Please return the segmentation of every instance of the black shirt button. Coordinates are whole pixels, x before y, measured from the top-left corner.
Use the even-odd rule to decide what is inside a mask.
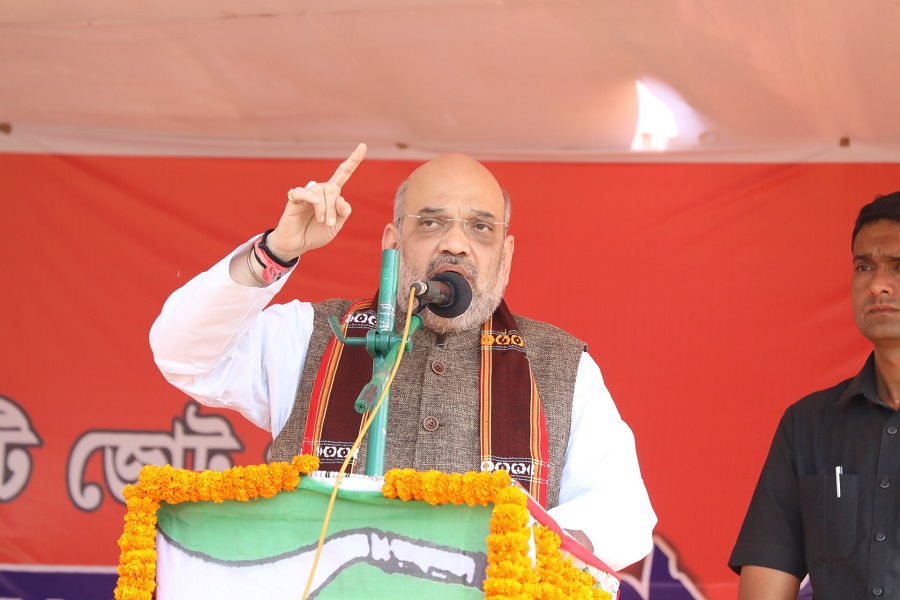
[[[893,425],[891,425],[887,427],[887,433],[891,435],[895,435],[898,431],[897,427]]]
[[[872,592],[874,596],[878,597],[882,595],[883,591],[884,590],[880,587],[877,586],[873,588]]]
[[[875,537],[876,541],[881,542],[885,540],[887,535],[883,532],[878,532]]]
[[[887,477],[880,482],[880,487],[884,489],[890,487],[890,482]]]
[[[424,429],[430,432],[434,431],[438,428],[439,424],[438,420],[433,417],[426,417],[423,421],[423,425]]]
[[[439,375],[444,373],[446,370],[445,364],[441,361],[437,360],[432,363],[431,366],[433,372]]]

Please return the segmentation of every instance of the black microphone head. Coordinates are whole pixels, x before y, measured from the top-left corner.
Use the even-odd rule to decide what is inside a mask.
[[[453,318],[462,315],[468,308],[472,299],[472,289],[467,279],[458,273],[451,271],[446,271],[437,274],[431,278],[432,280],[447,283],[453,290],[453,300],[445,306],[438,306],[434,304],[427,304],[428,309],[438,316],[445,318]]]

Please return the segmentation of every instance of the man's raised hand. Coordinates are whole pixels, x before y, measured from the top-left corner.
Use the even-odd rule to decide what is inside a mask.
[[[288,201],[277,226],[267,239],[267,245],[272,252],[282,260],[289,261],[307,251],[321,247],[330,242],[341,228],[351,213],[351,205],[341,196],[341,190],[366,155],[367,146],[361,143],[345,161],[341,163],[328,181],[319,183],[312,181],[304,187],[294,187],[288,193]]]

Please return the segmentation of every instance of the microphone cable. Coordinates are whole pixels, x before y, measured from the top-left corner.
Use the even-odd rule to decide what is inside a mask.
[[[359,434],[347,455],[338,472],[323,522],[322,528],[313,562],[307,583],[303,593],[302,600],[306,600],[310,591],[327,532],[328,527],[338,491],[340,482],[348,466],[351,459],[356,453],[375,416],[379,410],[386,396],[401,362],[408,337],[411,320],[413,313],[413,302],[415,298],[415,288],[410,288],[405,324],[397,357],[377,402],[373,407]]]

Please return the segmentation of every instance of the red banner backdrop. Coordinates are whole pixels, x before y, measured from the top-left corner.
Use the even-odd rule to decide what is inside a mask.
[[[678,556],[678,566],[707,599],[734,598],[738,579],[725,566],[779,416],[791,401],[856,373],[870,348],[854,327],[849,305],[850,234],[857,209],[876,195],[900,189],[900,164],[577,164],[489,163],[513,199],[512,231],[517,241],[508,300],[514,311],[557,324],[587,340],[621,412],[635,432],[644,477],[659,518],[657,535]],[[2,242],[0,318],[0,564],[94,567],[116,565],[124,510],[119,492],[146,461],[200,469],[263,462],[269,437],[237,415],[198,407],[164,381],[153,364],[147,341],[148,329],[169,293],[255,233],[275,225],[289,187],[329,176],[338,161],[311,161],[0,155],[0,238]],[[390,217],[393,191],[415,164],[367,160],[344,190],[354,213],[337,241],[304,258],[281,299],[369,296],[378,284],[381,230]]]

